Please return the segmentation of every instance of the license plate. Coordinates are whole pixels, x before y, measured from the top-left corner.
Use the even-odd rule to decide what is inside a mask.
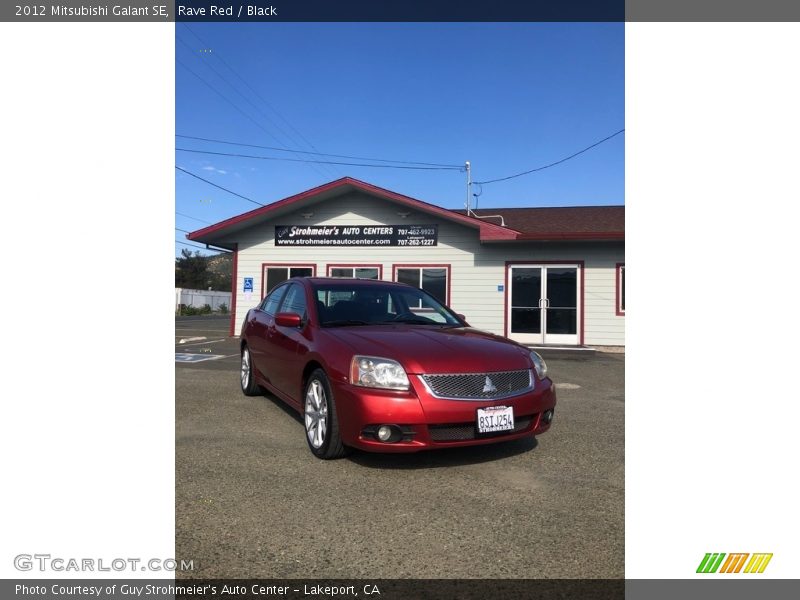
[[[487,433],[512,430],[514,429],[514,420],[513,407],[496,406],[479,409],[477,411],[477,424],[479,433]]]

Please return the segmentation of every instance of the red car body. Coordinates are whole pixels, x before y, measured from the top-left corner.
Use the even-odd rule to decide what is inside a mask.
[[[394,323],[354,326],[324,327],[320,313],[324,308],[317,298],[318,286],[335,282],[355,290],[388,289],[415,289],[400,283],[369,280],[314,278],[295,278],[280,284],[270,295],[283,286],[302,286],[293,295],[304,294],[306,310],[302,315],[286,311],[287,291],[277,310],[267,311],[269,295],[259,307],[248,311],[241,329],[240,348],[250,356],[251,389],[256,385],[265,388],[303,415],[304,403],[309,377],[321,369],[327,378],[335,405],[335,423],[343,446],[377,452],[404,452],[502,442],[542,433],[549,429],[556,401],[555,386],[549,378],[537,376],[529,349],[503,337],[472,328],[459,316],[446,309],[459,324],[449,326]],[[439,398],[424,376],[480,377],[479,382],[492,387],[491,378],[502,379],[504,373],[528,371],[531,385],[520,393],[499,394],[496,399]],[[378,389],[354,384],[352,380],[353,356],[385,357],[401,364],[406,372],[409,385],[408,390]],[[494,406],[513,407],[514,430],[479,435],[476,428],[476,409]],[[388,442],[378,440],[375,430],[384,424],[393,426],[398,435]]]

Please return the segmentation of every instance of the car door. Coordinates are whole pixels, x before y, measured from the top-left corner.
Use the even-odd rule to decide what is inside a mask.
[[[300,327],[287,327],[274,324],[272,336],[268,338],[270,345],[274,362],[274,372],[273,385],[300,405],[302,394],[302,357],[308,350],[307,328],[308,324],[308,313],[305,287],[299,283],[295,282],[288,285],[278,312],[299,314],[302,320]]]
[[[274,333],[274,319],[287,288],[286,284],[275,288],[268,294],[257,309],[250,312],[247,328],[248,332],[248,339],[253,365],[264,380],[274,385],[273,381],[275,370],[272,358],[273,350],[269,340]]]

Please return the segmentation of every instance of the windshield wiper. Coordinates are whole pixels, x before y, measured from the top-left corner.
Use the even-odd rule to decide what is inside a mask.
[[[324,322],[322,324],[323,327],[329,327],[350,326],[367,325],[371,324],[367,322],[362,320],[346,319],[348,320],[343,319],[341,320],[336,320]]]
[[[401,319],[394,319],[386,321],[382,321],[382,323],[393,324],[391,323],[398,324],[396,323],[409,324],[435,325],[440,325],[440,323],[424,318],[405,318]]]

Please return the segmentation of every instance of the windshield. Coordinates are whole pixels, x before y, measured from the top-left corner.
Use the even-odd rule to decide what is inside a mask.
[[[375,284],[367,286],[362,284],[342,282],[335,282],[328,284],[318,284],[314,286],[317,310],[321,325],[327,327],[368,325],[390,323],[398,323],[418,325],[461,326],[461,322],[450,309],[446,307],[426,292],[416,288]]]

